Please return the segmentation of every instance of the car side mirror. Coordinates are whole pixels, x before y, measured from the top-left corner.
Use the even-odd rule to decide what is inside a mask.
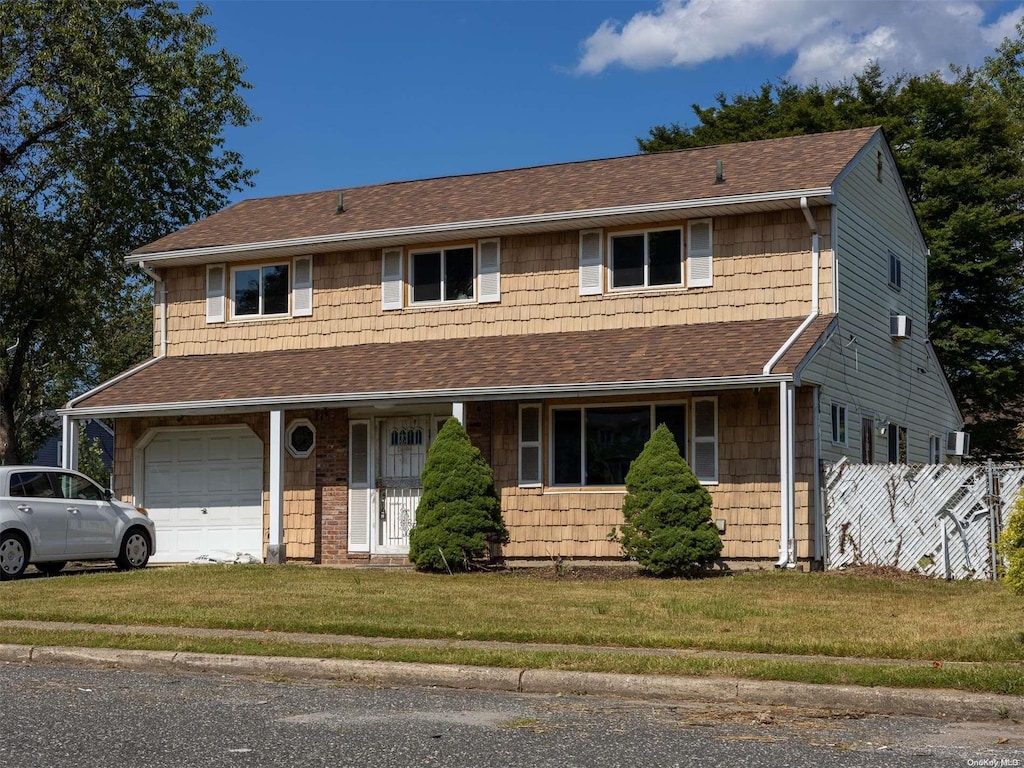
[[[112,490],[108,488],[103,490],[103,499],[106,501],[110,501],[114,498],[114,494]]]

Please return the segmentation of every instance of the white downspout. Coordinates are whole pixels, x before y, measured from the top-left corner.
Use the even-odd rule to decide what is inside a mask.
[[[800,205],[812,233],[811,246],[811,310],[809,314],[801,324],[782,345],[763,368],[763,375],[770,375],[773,368],[820,313],[819,282],[819,269],[820,253],[818,229],[809,208],[806,197],[801,197]]]
[[[154,291],[159,285],[160,293],[159,303],[160,309],[159,313],[160,321],[160,357],[165,357],[167,352],[167,328],[166,324],[167,314],[167,297],[166,284],[161,278],[159,274],[143,262],[139,261],[138,266],[141,271],[154,281]]]
[[[780,382],[780,535],[779,558],[776,567],[794,567],[796,559],[795,541],[795,388],[791,382]],[[805,319],[764,366],[763,375],[769,375],[772,369],[816,318],[820,312],[819,269],[820,255],[819,232],[805,196],[800,198],[800,206],[811,231],[811,311]],[[815,434],[816,443],[819,437]]]

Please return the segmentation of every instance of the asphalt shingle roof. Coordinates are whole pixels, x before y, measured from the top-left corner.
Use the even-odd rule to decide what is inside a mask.
[[[167,357],[101,390],[74,406],[78,409],[117,408],[126,410],[167,403],[221,402],[259,398],[288,398],[341,395],[354,400],[363,394],[472,390],[482,388],[538,388],[568,386],[584,390],[589,385],[760,375],[764,365],[804,320],[796,318],[628,329],[358,345],[320,349]],[[773,373],[792,373],[827,328],[833,316],[818,316],[775,367]]]
[[[242,201],[192,225],[136,250],[134,256],[209,247],[261,243],[411,227],[594,210],[626,206],[721,198],[828,187],[879,129],[864,128],[853,130],[502,171],[401,182]],[[716,161],[723,162],[724,182],[716,183]],[[344,213],[336,212],[339,191],[344,194]]]

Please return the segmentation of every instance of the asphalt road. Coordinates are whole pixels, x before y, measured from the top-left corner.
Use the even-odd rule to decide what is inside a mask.
[[[984,724],[953,723],[924,718],[854,717],[802,710],[636,702],[581,696],[543,696],[440,689],[378,689],[330,684],[263,681],[214,675],[149,674],[100,669],[50,667],[0,664],[0,765],[27,768],[117,765],[136,768],[206,766],[398,767],[433,766],[599,768],[618,766],[878,766],[1024,768],[1024,726],[1007,721]]]

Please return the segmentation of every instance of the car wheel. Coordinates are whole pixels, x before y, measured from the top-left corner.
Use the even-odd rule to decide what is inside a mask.
[[[150,555],[150,542],[147,534],[140,528],[134,528],[129,530],[123,539],[119,555],[116,559],[116,565],[121,570],[127,570],[143,568],[147,565]]]
[[[65,567],[66,563],[65,561],[57,561],[55,562],[50,562],[36,563],[36,567],[39,571],[48,576],[53,576],[58,574]]]
[[[28,547],[23,537],[16,533],[8,532],[0,538],[0,580],[8,580],[20,577],[24,572],[28,564]]]

